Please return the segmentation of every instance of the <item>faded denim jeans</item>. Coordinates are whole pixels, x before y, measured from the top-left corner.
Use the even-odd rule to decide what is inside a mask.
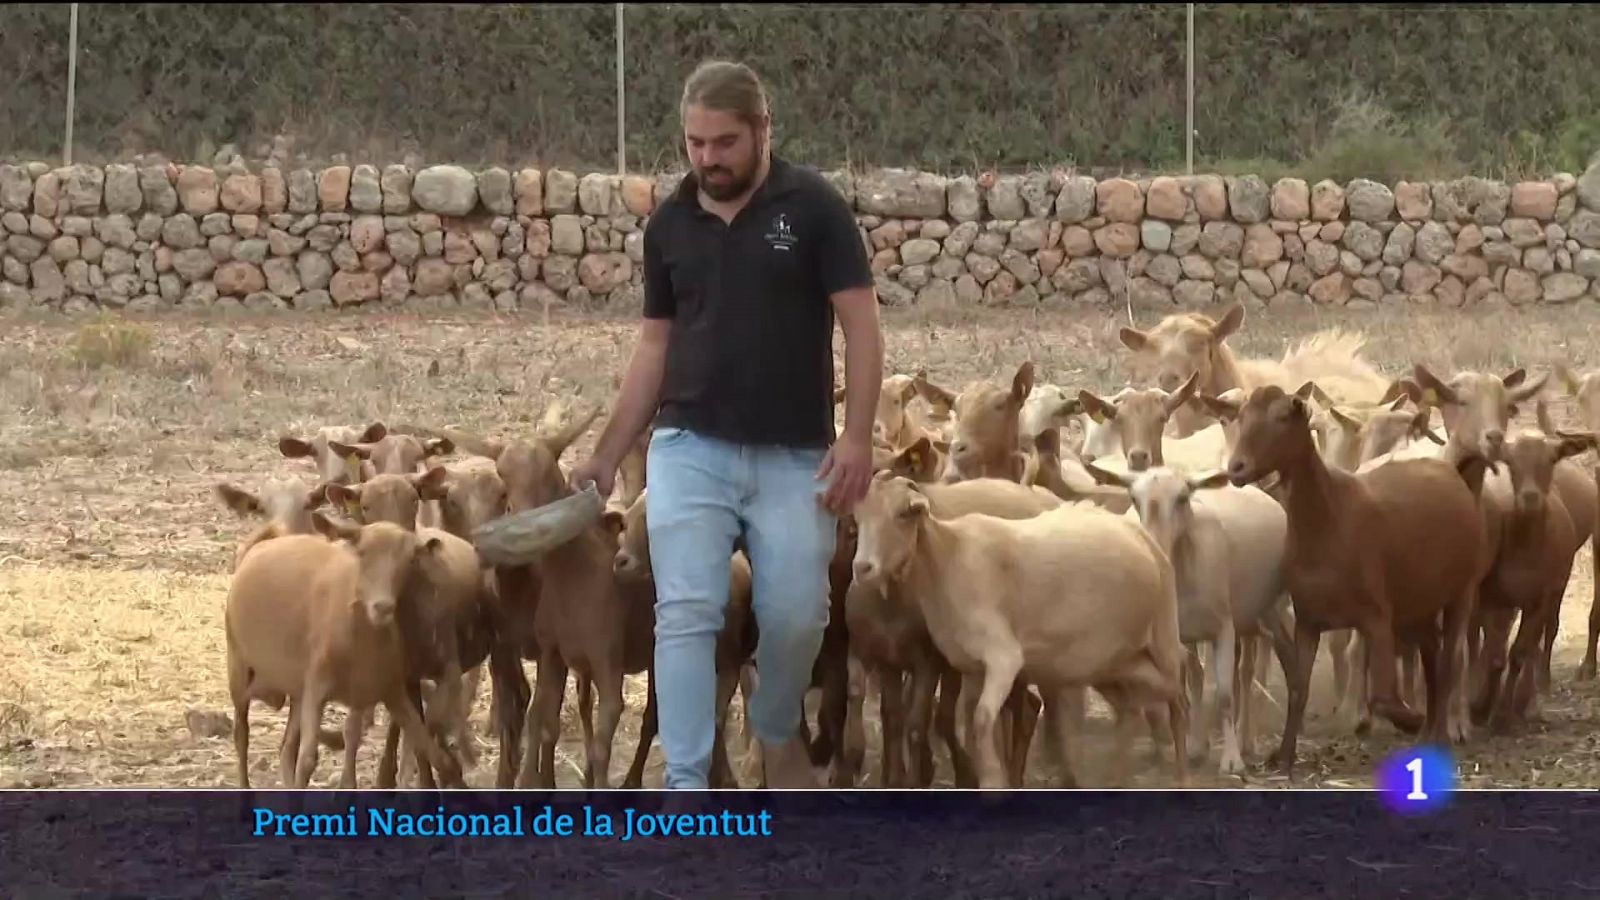
[[[657,427],[647,453],[647,517],[650,554],[656,588],[655,669],[659,733],[666,759],[665,786],[670,789],[706,789],[713,745],[716,690],[715,647],[727,604],[733,542],[742,532],[753,572],[752,606],[759,634],[755,663],[761,677],[751,703],[750,724],[759,740],[777,745],[795,736],[829,612],[828,566],[834,550],[836,517],[820,503],[829,482],[815,478],[827,451],[736,444],[677,428]]]

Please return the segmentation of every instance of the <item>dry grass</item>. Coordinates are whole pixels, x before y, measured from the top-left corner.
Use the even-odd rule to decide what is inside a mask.
[[[327,422],[417,422],[504,434],[531,430],[553,395],[609,400],[632,345],[632,320],[569,315],[547,326],[532,317],[382,312],[330,316],[236,315],[207,319],[186,315],[92,322],[12,317],[0,348],[0,645],[0,786],[230,786],[235,782],[232,745],[201,720],[227,710],[220,617],[228,560],[245,527],[209,495],[211,483],[225,479],[252,486],[266,472],[309,472],[309,466],[277,456],[277,436]],[[1319,310],[1252,314],[1233,342],[1243,354],[1279,356],[1287,341],[1335,323],[1365,329],[1370,355],[1393,373],[1421,360],[1440,369],[1589,366],[1600,356],[1600,314],[1583,304],[1562,309],[1461,314],[1409,308],[1342,316]],[[1124,377],[1115,332],[1126,320],[1100,310],[887,313],[889,365],[898,372],[925,366],[936,381],[955,388],[976,377],[1008,378],[1023,359],[1034,359],[1040,380],[1107,390]],[[1468,785],[1595,785],[1592,725],[1600,711],[1600,683],[1572,683],[1593,589],[1593,561],[1583,550],[1563,610],[1555,693],[1544,702],[1544,720],[1520,737],[1482,739],[1458,752]],[[1361,741],[1327,723],[1324,658],[1302,748],[1303,768],[1318,784],[1367,785],[1375,762],[1401,742],[1387,725]],[[258,706],[252,712],[252,767],[258,785],[274,786],[283,715]],[[630,762],[645,692],[642,679],[629,679],[628,707],[612,759],[615,778]],[[560,756],[563,786],[581,784],[581,750],[570,696]],[[495,748],[485,734],[471,784],[492,785]],[[369,785],[381,737],[375,728],[361,751],[361,783]],[[876,781],[876,701],[868,699],[869,772]],[[316,783],[334,784],[338,762],[324,752]],[[1153,763],[1139,779],[1152,787],[1165,783],[1167,765]],[[1275,742],[1281,717],[1268,715],[1262,752]],[[660,784],[660,747],[652,751],[646,784]],[[1094,754],[1104,753],[1105,722],[1096,721]],[[1206,766],[1197,784],[1240,784],[1213,776]],[[1280,787],[1284,782],[1252,774],[1246,783]],[[487,718],[488,688],[478,697],[477,720]],[[587,453],[598,430],[590,430],[573,454]],[[1570,420],[1571,407],[1559,401],[1552,412]]]

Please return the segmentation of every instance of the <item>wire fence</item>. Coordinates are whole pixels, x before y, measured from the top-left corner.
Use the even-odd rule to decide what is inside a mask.
[[[1086,170],[1287,172],[1297,167],[1378,177],[1579,170],[1600,144],[1600,68],[1592,65],[1592,35],[1600,33],[1600,5],[1288,4],[963,4],[817,5],[571,4],[566,5],[14,4],[0,8],[0,155],[98,164],[139,154],[207,160],[229,144],[248,157],[288,156],[311,165],[339,159],[656,171],[683,167],[678,98],[685,75],[711,57],[747,60],[763,77],[773,100],[777,151],[824,167],[905,166],[941,171],[1073,166]]]

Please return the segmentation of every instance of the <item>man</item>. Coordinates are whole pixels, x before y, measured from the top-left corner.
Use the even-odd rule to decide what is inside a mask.
[[[735,539],[742,536],[752,565],[759,685],[751,701],[750,723],[762,747],[769,787],[817,786],[797,727],[828,614],[828,564],[834,548],[836,522],[864,496],[872,474],[871,431],[881,379],[883,348],[870,263],[848,204],[821,176],[770,154],[770,116],[762,83],[745,65],[714,61],[700,66],[686,82],[680,107],[692,172],[649,218],[644,241],[644,323],[614,408],[592,456],[572,470],[573,485],[592,479],[609,496],[619,461],[655,417],[647,458],[648,536],[657,594],[655,682],[668,788],[705,788],[714,734],[714,648],[728,596],[730,558]],[[834,433],[832,332],[836,314],[846,339],[846,421],[842,436]]]

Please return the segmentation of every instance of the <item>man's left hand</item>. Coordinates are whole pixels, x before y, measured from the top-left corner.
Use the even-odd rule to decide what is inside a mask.
[[[873,474],[873,458],[870,440],[843,435],[833,444],[818,470],[817,479],[827,478],[832,475],[833,479],[824,497],[824,505],[836,516],[848,514],[865,496]]]

